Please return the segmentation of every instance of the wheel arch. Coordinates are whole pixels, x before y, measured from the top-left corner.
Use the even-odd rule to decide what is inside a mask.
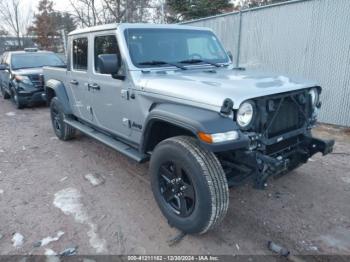
[[[166,139],[177,136],[183,135],[187,136],[196,137],[196,133],[190,128],[180,124],[172,122],[170,119],[161,118],[157,117],[154,117],[148,121],[143,135],[143,139],[141,145],[141,152],[148,152],[153,150],[157,144]]]
[[[176,136],[183,135],[191,136],[198,139],[198,132],[204,132],[210,134],[215,133],[226,132],[237,128],[236,124],[229,118],[222,116],[217,112],[204,109],[185,105],[173,104],[156,104],[151,106],[151,110],[145,122],[145,127],[143,131],[140,148],[140,151],[144,153],[151,151],[157,144],[165,139]],[[200,141],[204,146],[209,147],[215,151],[220,149]]]
[[[72,110],[70,105],[68,96],[64,84],[60,81],[51,79],[53,80],[47,80],[45,87],[45,93],[48,104],[50,103],[53,97],[57,97],[60,101],[62,105],[64,113],[67,114],[72,114]]]

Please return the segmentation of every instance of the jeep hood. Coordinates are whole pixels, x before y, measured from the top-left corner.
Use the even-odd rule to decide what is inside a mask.
[[[189,101],[202,104],[207,104],[208,106],[221,107],[224,99],[229,98],[234,102],[234,109],[238,109],[241,103],[249,99],[311,87],[317,84],[299,79],[292,79],[288,77],[280,75],[267,74],[254,71],[242,71],[225,68],[224,69],[200,71],[196,70],[180,71],[161,71],[143,74],[142,81],[142,87],[143,91]]]
[[[13,73],[17,75],[36,75],[43,74],[43,68],[39,67],[41,68],[31,68],[19,69],[13,70]]]

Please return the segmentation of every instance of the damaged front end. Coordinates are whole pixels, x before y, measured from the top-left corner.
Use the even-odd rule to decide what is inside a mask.
[[[218,153],[219,158],[226,173],[229,185],[232,186],[238,185],[244,182],[249,178],[253,178],[255,188],[261,189],[265,188],[267,179],[272,176],[280,176],[290,171],[307,162],[310,157],[319,152],[325,155],[333,151],[334,140],[323,140],[312,137],[311,130],[314,126],[316,122],[316,113],[322,104],[311,97],[309,89],[301,91],[293,92],[271,96],[263,97],[250,102],[253,106],[255,110],[254,115],[250,124],[243,128],[242,132],[249,140],[249,146],[235,151]]]

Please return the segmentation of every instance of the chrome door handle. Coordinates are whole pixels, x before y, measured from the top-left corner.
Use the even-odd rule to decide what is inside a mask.
[[[71,79],[70,84],[74,85],[78,85],[80,83],[76,80],[72,80]]]
[[[88,89],[90,90],[91,89],[96,90],[100,90],[101,89],[99,85],[95,83],[91,84],[88,84]]]

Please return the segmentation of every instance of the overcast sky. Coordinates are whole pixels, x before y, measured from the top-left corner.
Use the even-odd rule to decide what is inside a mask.
[[[54,9],[60,11],[72,11],[72,9],[70,6],[69,0],[53,0],[54,4]],[[23,0],[28,7],[32,8],[33,11],[36,11],[38,4],[40,0]],[[240,1],[241,0],[231,0],[231,2],[236,3]]]
[[[69,0],[53,0],[54,4],[54,9],[60,11],[71,11],[70,3]],[[23,0],[26,6],[27,6],[33,10],[34,12],[37,10],[38,4],[40,0]]]

